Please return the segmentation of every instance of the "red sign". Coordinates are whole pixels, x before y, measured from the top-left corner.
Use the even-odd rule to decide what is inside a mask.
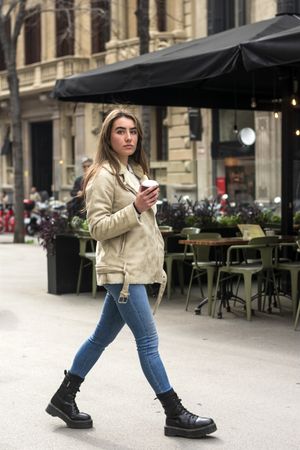
[[[218,195],[222,195],[226,193],[226,186],[225,177],[217,177],[216,180],[217,193]]]

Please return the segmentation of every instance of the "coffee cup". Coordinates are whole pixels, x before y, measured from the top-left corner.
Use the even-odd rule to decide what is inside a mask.
[[[158,182],[154,180],[146,179],[148,180],[144,180],[141,184],[141,191],[143,191],[149,188],[158,188],[159,186]]]

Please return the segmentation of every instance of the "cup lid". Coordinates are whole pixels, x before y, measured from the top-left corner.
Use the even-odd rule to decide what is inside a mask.
[[[146,179],[148,180],[144,180],[141,184],[142,186],[147,188],[151,187],[158,186],[158,182],[154,180],[152,180]]]

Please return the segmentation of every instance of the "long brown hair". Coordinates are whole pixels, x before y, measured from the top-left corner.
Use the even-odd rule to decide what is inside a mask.
[[[120,162],[116,154],[111,147],[111,133],[114,121],[119,118],[124,117],[130,119],[134,122],[138,135],[137,147],[135,153],[129,158],[141,166],[145,174],[148,174],[148,165],[147,158],[142,146],[143,132],[139,119],[131,112],[125,109],[118,108],[111,111],[106,117],[102,125],[99,137],[98,147],[94,164],[92,164],[84,178],[82,195],[84,196],[88,182],[93,178],[104,162],[108,162],[110,165],[116,177],[118,182],[122,188],[126,189],[119,174],[120,166]]]

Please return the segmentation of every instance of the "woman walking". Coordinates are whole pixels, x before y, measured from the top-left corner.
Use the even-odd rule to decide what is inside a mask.
[[[97,241],[96,261],[97,279],[99,285],[103,285],[107,291],[101,317],[94,332],[79,349],[69,370],[65,372],[65,377],[61,385],[52,398],[46,410],[50,415],[60,417],[70,428],[90,428],[93,424],[90,415],[79,411],[75,401],[75,396],[88,373],[97,361],[106,347],[114,340],[124,325],[128,325],[135,337],[141,366],[144,374],[162,405],[166,415],[165,435],[191,438],[204,436],[217,430],[213,419],[200,417],[191,413],[183,407],[181,401],[171,386],[158,351],[158,338],[155,324],[148,300],[145,284],[160,283],[158,298],[159,302],[164,290],[166,278],[163,270],[164,252],[164,243],[155,219],[156,207],[159,191],[158,187],[152,187],[142,190],[140,185],[147,177],[148,170],[146,156],[142,147],[142,129],[137,117],[127,110],[115,109],[108,114],[102,126],[96,158],[84,180],[83,191],[86,200],[87,214],[91,236]]]

